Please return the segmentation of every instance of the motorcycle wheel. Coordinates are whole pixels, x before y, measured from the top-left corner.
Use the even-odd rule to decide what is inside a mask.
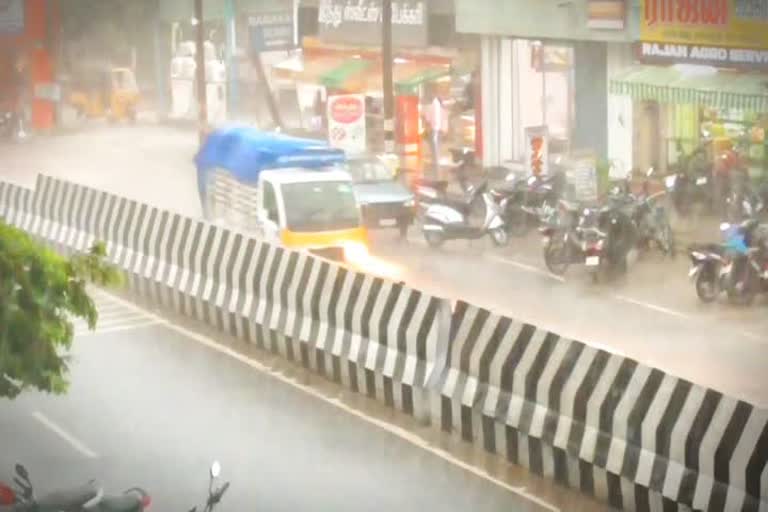
[[[570,262],[567,245],[561,240],[553,243],[551,240],[544,249],[544,258],[546,267],[552,274],[560,276],[565,274],[570,264]]]
[[[438,248],[442,246],[445,240],[441,233],[436,231],[424,231],[425,240],[427,241],[428,245],[432,248]]]
[[[715,301],[719,293],[718,281],[718,277],[713,268],[709,267],[701,270],[696,279],[695,284],[697,295],[703,303],[711,303]]]
[[[748,306],[752,304],[755,298],[757,291],[755,285],[754,274],[749,263],[744,263],[747,269],[742,269],[742,272],[747,272],[747,275],[740,279],[741,282],[734,282],[732,277],[729,283],[727,290],[728,297],[731,302],[737,305],[744,306]]]
[[[509,239],[506,231],[503,227],[501,228],[496,228],[490,231],[489,235],[493,243],[497,247],[504,247],[508,245]]]
[[[665,221],[659,232],[657,241],[663,253],[667,256],[674,259],[676,255],[676,249],[674,233],[668,221]]]
[[[507,228],[510,234],[516,237],[522,237],[526,236],[530,229],[527,213],[520,209],[514,209],[507,217]]]

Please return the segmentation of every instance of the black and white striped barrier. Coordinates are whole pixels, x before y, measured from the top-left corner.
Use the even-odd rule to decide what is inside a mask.
[[[527,468],[627,510],[650,511],[663,510],[768,511],[768,412],[630,360],[459,301],[451,314],[449,303],[398,284],[354,272],[315,257],[266,244],[243,234],[75,184],[41,176],[34,192],[0,182],[0,216],[65,252],[86,250],[96,239],[107,243],[109,259],[124,271],[134,292],[288,359],[359,392],[441,427]]]
[[[87,250],[97,239],[107,244],[108,259],[125,273],[129,286],[134,292],[182,314],[204,322],[297,363],[335,381],[414,416],[426,419],[428,402],[424,387],[439,350],[438,314],[449,315],[449,303],[407,287],[353,271],[315,257],[264,243],[241,233],[76,184],[41,176],[31,199],[28,191],[5,184],[0,204],[9,204],[13,215],[5,218],[66,253]]]
[[[674,510],[765,511],[768,507],[768,412],[630,360],[459,301],[453,316],[447,366],[429,384],[435,391],[432,418],[443,428],[527,468],[623,509],[643,511]]]

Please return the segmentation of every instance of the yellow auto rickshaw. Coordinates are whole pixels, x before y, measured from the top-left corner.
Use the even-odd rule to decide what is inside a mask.
[[[130,68],[103,68],[83,71],[78,78],[69,97],[69,103],[75,108],[80,118],[95,118],[106,117],[111,122],[124,120],[135,121],[140,96],[134,73]]]

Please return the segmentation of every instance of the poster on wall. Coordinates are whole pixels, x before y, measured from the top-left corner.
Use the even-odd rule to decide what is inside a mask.
[[[593,158],[580,158],[568,163],[566,174],[566,178],[569,188],[571,197],[568,198],[573,201],[578,201],[589,202],[598,200],[598,183],[596,165],[596,160]]]
[[[626,5],[626,0],[589,0],[587,5],[588,11],[588,27],[592,29],[615,30],[623,30],[625,27]]]
[[[323,42],[362,45],[381,45],[382,0],[319,0],[318,15],[319,36]],[[392,5],[392,25],[393,45],[400,47],[426,47],[428,43],[428,15],[427,2],[423,0],[393,0]]]
[[[21,34],[24,30],[24,0],[0,0],[0,34],[5,35],[16,35]]]
[[[548,129],[545,125],[525,128],[526,152],[526,170],[528,174],[537,176],[548,174],[548,164],[549,138]]]
[[[346,94],[342,95],[329,96],[327,109],[328,119],[328,136],[331,146],[344,150],[349,156],[366,152],[366,131],[365,98],[362,94]]]

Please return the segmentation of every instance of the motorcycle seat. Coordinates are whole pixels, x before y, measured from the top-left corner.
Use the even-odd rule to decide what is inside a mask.
[[[55,491],[45,495],[35,501],[41,510],[76,509],[80,508],[81,506],[97,496],[99,491],[94,482],[90,482],[82,486],[70,489]]]

